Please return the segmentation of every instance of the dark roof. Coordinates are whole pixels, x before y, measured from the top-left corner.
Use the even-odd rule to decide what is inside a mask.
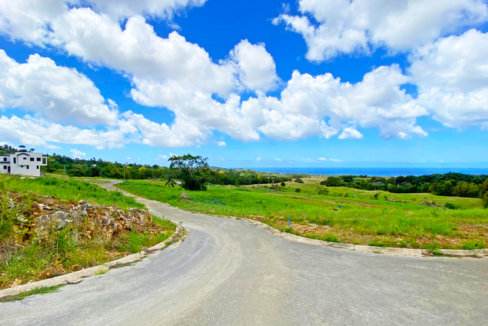
[[[0,161],[0,164],[9,163],[11,162],[9,161]]]
[[[21,153],[16,156],[19,156],[24,155],[31,156],[27,153]]]
[[[12,154],[0,154],[0,156],[10,156]]]

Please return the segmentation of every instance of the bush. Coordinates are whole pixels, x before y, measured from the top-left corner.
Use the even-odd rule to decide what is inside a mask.
[[[444,206],[445,208],[450,209],[456,209],[455,205],[449,202],[447,202]]]
[[[301,188],[296,188],[295,191],[297,193],[301,193],[302,189],[301,191]]]
[[[285,182],[281,182],[281,187],[285,187],[286,186]]]
[[[297,183],[304,183],[304,181],[300,178],[298,178],[294,181]]]
[[[316,190],[317,194],[320,195],[328,195],[329,193],[329,189],[328,189],[324,187],[317,187]]]

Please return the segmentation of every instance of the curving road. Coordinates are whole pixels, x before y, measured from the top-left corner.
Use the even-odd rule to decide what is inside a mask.
[[[106,274],[86,279],[80,284],[63,287],[60,292],[42,296],[34,296],[18,302],[0,304],[0,325],[258,325],[486,325],[488,318],[488,259],[416,258],[362,253],[298,243],[284,239],[243,221],[187,212],[160,203],[138,198],[156,213],[182,223],[190,233],[183,242],[151,256],[133,266],[113,270]],[[102,185],[107,188],[113,188],[113,184]]]

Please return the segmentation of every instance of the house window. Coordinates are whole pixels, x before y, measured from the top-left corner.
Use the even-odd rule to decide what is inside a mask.
[[[4,164],[4,170],[8,169],[7,168],[6,164],[5,166]]]
[[[39,169],[39,166],[37,166],[37,169]]]
[[[4,157],[4,161],[7,161],[7,157]]]
[[[38,157],[37,160],[39,163],[41,160],[41,158]]]
[[[29,165],[27,165],[26,168],[29,169]]]
[[[42,164],[46,164],[46,158],[43,158],[42,160]]]
[[[16,162],[16,158],[14,158],[13,161],[14,165]]]
[[[30,158],[30,162],[31,160],[33,163],[34,159],[35,158]]]
[[[28,158],[24,157],[22,158],[25,160]]]

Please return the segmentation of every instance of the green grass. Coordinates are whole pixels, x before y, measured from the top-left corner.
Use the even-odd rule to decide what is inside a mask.
[[[303,235],[315,238],[321,237],[349,243],[366,244],[374,243],[378,246],[385,246],[418,248],[432,242],[432,238],[439,236],[439,242],[443,248],[462,248],[464,242],[468,239],[475,241],[486,241],[485,237],[475,232],[465,230],[465,226],[476,228],[488,227],[488,210],[482,208],[482,202],[478,199],[441,197],[424,194],[393,194],[382,192],[378,199],[374,199],[374,192],[364,191],[346,188],[329,188],[328,196],[316,195],[316,184],[292,184],[277,192],[265,187],[230,187],[212,186],[208,191],[194,192],[185,191],[189,196],[189,200],[183,200],[179,195],[184,191],[180,188],[167,188],[160,182],[128,181],[118,186],[122,189],[146,198],[163,202],[192,211],[229,216],[257,218],[281,230],[290,232],[287,221],[289,216],[295,224],[312,224],[331,227],[324,233],[316,234],[309,232]],[[424,197],[435,201],[441,207],[431,207],[420,205]],[[445,209],[441,203],[455,202],[458,209]],[[303,192],[298,194],[293,190],[300,186]],[[445,239],[456,240],[450,242]]]
[[[123,208],[146,208],[143,204],[138,203],[135,199],[125,196],[119,192],[110,192],[96,185],[91,184],[84,181],[78,181],[73,179],[65,180],[58,178],[48,178],[22,179],[18,177],[10,176],[0,176],[0,191],[7,189],[16,192],[22,192],[31,191],[38,194],[53,196],[65,200],[86,200],[87,202],[105,205],[114,205]]]
[[[57,285],[59,286],[45,287],[37,288],[33,290],[27,292],[23,292],[17,295],[3,298],[0,299],[0,303],[12,302],[22,300],[26,298],[27,297],[35,295],[41,295],[58,292],[61,287],[66,286],[64,285]]]

